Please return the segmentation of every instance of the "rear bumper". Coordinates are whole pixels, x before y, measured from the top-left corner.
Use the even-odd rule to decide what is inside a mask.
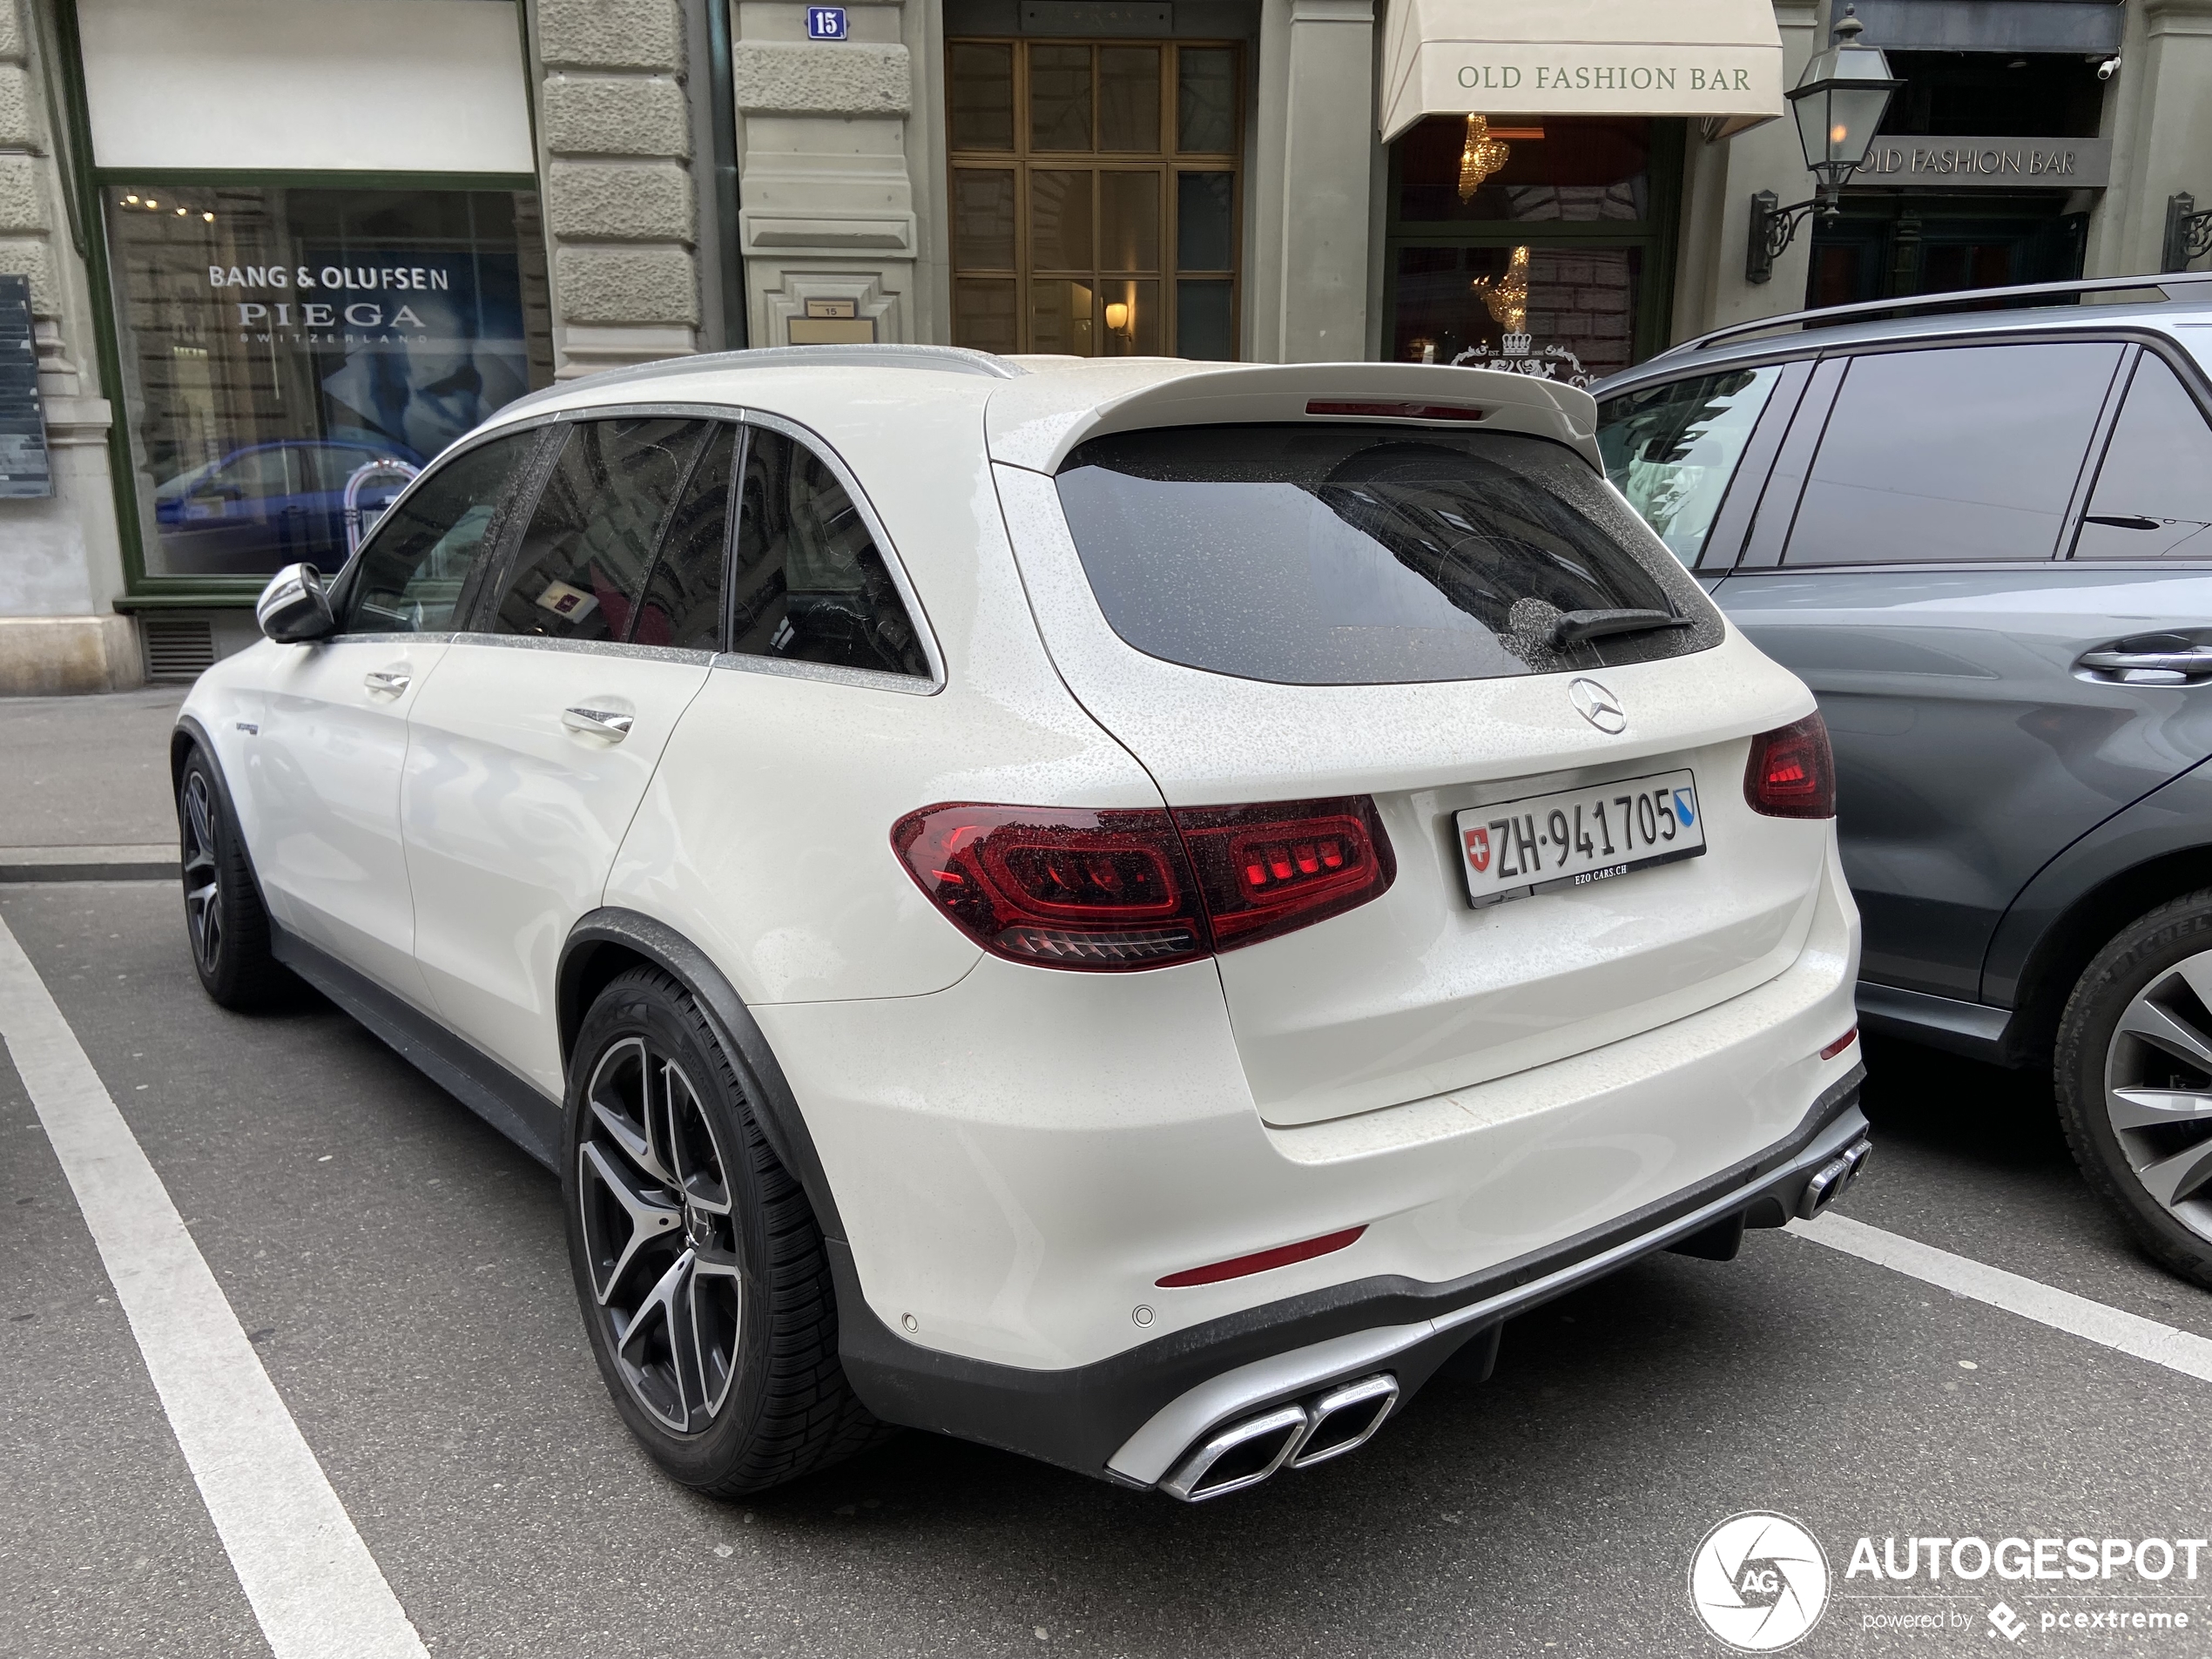
[[[848,1249],[832,1242],[830,1257],[838,1278],[841,1353],[849,1379],[868,1407],[884,1420],[995,1446],[1130,1486],[1156,1487],[1194,1442],[1220,1426],[1352,1379],[1386,1370],[1395,1376],[1402,1397],[1409,1395],[1461,1345],[1503,1320],[1740,1215],[1751,1225],[1780,1225],[1796,1212],[1812,1178],[1868,1132],[1857,1100],[1864,1070],[1857,1067],[1824,1091],[1793,1133],[1755,1157],[1602,1227],[1462,1278],[1437,1284],[1386,1276],[1344,1283],[1188,1327],[1089,1365],[1052,1371],[999,1365],[921,1347],[894,1334],[867,1306]]]

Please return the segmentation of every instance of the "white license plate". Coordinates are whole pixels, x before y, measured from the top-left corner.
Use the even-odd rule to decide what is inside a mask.
[[[1586,886],[1697,855],[1707,850],[1693,772],[1683,770],[1494,804],[1460,813],[1455,820],[1470,900],[1477,906],[1536,893]]]

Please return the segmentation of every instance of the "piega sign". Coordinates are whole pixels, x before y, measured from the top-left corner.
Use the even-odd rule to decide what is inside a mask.
[[[210,266],[206,267],[210,289],[225,294],[250,293],[257,297],[231,299],[242,341],[281,340],[288,343],[295,331],[320,343],[346,344],[343,330],[373,330],[389,335],[415,331],[416,340],[427,340],[429,325],[421,313],[403,300],[387,300],[385,295],[442,293],[451,290],[451,273],[440,266]]]

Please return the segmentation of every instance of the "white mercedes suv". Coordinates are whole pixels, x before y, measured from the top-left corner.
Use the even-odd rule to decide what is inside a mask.
[[[1828,742],[1806,689],[1743,639],[1603,479],[1588,396],[1527,378],[1435,367],[1006,359],[941,347],[772,348],[607,374],[517,401],[419,476],[334,580],[293,566],[261,598],[264,641],[201,678],[174,736],[189,939],[209,994],[239,1007],[304,978],[561,1175],[583,1318],[617,1409],[676,1479],[725,1495],[793,1479],[901,1424],[965,1437],[1187,1501],[1212,1497],[1353,1450],[1439,1368],[1485,1375],[1508,1316],[1660,1248],[1726,1259],[1743,1235],[1831,1202],[1866,1156],[1854,1022],[1858,921],[1838,866]]]

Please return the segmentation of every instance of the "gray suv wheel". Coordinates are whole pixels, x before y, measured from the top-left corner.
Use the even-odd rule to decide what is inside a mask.
[[[2088,965],[2071,996],[2060,1026],[2055,1079],[2060,1112],[2070,1144],[2089,1182],[2115,1204],[2150,1253],[2177,1271],[2212,1286],[2212,892],[2200,892],[2159,907],[2124,929]]]

